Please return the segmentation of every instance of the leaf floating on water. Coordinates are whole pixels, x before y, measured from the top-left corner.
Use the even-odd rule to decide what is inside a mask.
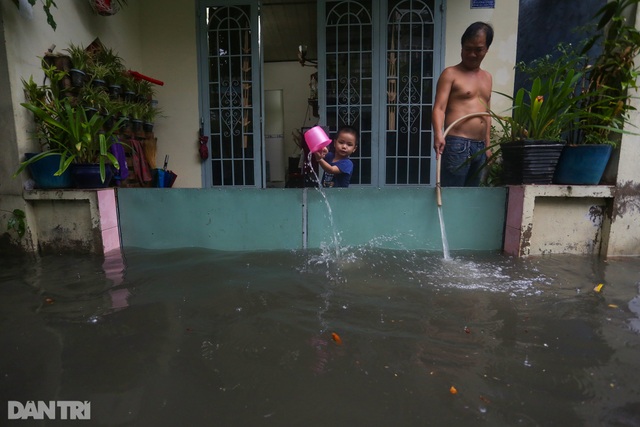
[[[52,304],[56,301],[52,298],[48,297],[44,299],[47,304]]]
[[[342,345],[342,341],[340,337],[337,333],[333,332],[332,334],[331,332],[331,337],[334,342],[338,345]]]
[[[457,389],[453,386],[451,386],[449,390],[452,395],[454,395],[458,393]]]
[[[465,333],[470,334],[471,332],[470,327],[469,329],[466,325],[464,329]]]
[[[608,304],[608,307],[611,308],[618,308],[618,305],[614,304]]]
[[[601,292],[602,289],[604,285],[601,283],[596,286],[595,286],[593,290],[597,293]]]

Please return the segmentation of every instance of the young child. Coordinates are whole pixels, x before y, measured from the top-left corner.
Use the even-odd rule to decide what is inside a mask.
[[[356,151],[357,145],[357,133],[356,129],[350,126],[342,126],[338,132],[334,144],[334,152],[329,152],[326,147],[319,152],[314,153],[317,161],[324,171],[322,179],[322,186],[329,188],[331,187],[336,188],[341,187],[345,188],[349,186],[353,169],[353,162],[348,158]]]

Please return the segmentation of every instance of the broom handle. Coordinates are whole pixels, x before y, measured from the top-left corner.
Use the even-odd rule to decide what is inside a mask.
[[[436,190],[437,206],[442,207],[440,173],[441,175],[441,154],[438,154],[437,158],[436,167]],[[492,115],[488,112],[476,112],[461,117],[457,119],[449,125],[446,129],[443,134],[443,138],[445,138],[453,127],[460,122],[469,118],[483,116],[488,116]]]

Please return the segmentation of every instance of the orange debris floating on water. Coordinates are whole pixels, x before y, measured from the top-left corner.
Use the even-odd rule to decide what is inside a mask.
[[[331,332],[331,337],[334,342],[339,345],[342,345],[342,341],[340,337],[337,333],[333,332],[332,334]]]
[[[449,390],[451,394],[453,394],[454,395],[458,393],[457,389],[453,386],[451,386]]]

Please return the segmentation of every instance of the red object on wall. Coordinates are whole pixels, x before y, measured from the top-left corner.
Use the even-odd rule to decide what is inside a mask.
[[[200,156],[203,161],[209,159],[209,154],[208,147],[207,142],[208,144],[208,137],[206,136],[201,136],[199,142],[200,142],[199,149]]]
[[[165,83],[161,81],[144,75],[136,71],[129,70],[128,73],[136,79],[141,80],[145,80],[157,85],[163,86],[164,84]]]

